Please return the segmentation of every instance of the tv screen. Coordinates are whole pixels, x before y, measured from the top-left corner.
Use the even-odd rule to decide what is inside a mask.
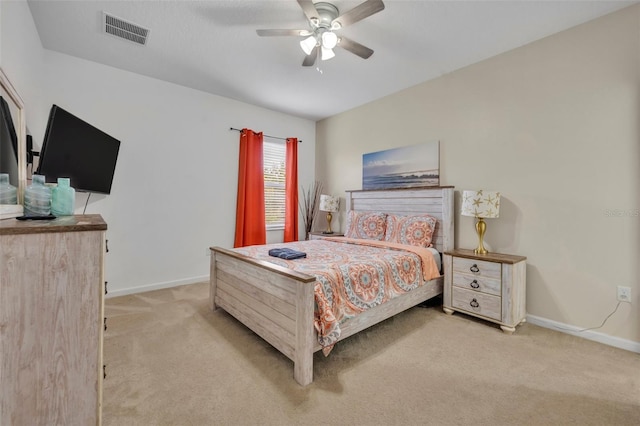
[[[4,173],[9,174],[9,180],[12,185],[18,186],[18,149],[17,136],[11,115],[10,109],[8,104],[4,98],[0,95],[0,173]]]
[[[47,182],[56,182],[58,177],[66,177],[70,179],[71,186],[80,191],[110,194],[119,148],[121,142],[56,105],[52,105],[40,155],[40,162],[36,173],[45,176]]]

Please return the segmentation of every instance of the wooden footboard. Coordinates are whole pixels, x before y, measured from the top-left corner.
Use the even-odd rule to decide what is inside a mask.
[[[313,380],[313,358],[315,338],[315,332],[313,324],[314,306],[314,289],[315,277],[300,273],[266,262],[258,260],[215,246],[211,251],[210,294],[211,309],[221,307],[277,349],[294,362],[294,379],[304,387]]]

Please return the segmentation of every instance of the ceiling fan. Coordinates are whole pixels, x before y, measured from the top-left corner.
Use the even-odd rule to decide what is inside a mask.
[[[323,60],[327,60],[336,56],[332,49],[338,46],[364,59],[368,58],[373,54],[373,50],[361,44],[342,36],[338,36],[335,31],[364,19],[384,9],[384,3],[380,0],[367,0],[345,13],[340,14],[338,8],[331,3],[323,2],[314,3],[310,0],[297,0],[308,20],[309,29],[298,30],[294,29],[260,29],[256,31],[259,36],[292,36],[305,37],[299,44],[306,55],[303,61],[302,66],[314,66],[318,56]]]

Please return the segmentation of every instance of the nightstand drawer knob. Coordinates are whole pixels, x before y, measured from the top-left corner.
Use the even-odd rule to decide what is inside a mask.
[[[477,265],[478,264],[474,264],[470,267],[470,271],[474,273],[478,273],[480,271]]]
[[[478,282],[474,279],[469,285],[474,289],[478,289],[480,286]]]
[[[473,298],[470,303],[470,306],[473,308],[478,308],[480,306],[478,302],[475,298]]]

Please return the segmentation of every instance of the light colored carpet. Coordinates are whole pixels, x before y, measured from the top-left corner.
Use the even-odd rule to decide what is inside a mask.
[[[512,336],[503,334],[495,325],[458,314],[446,316],[438,305],[413,308],[338,344],[328,358],[317,352],[314,358],[314,383],[302,388],[293,380],[293,363],[222,310],[211,312],[208,308],[208,286],[204,283],[109,299],[105,302],[108,321],[104,351],[108,375],[104,383],[103,422],[105,426],[148,425],[453,425],[640,425],[640,355],[524,323]]]

